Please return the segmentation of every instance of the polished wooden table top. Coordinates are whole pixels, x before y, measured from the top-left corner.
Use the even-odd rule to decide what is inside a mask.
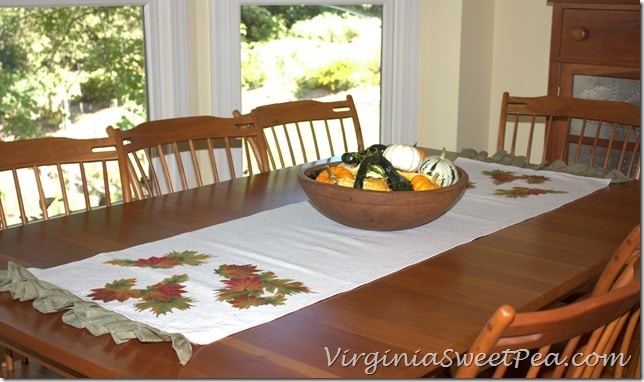
[[[0,293],[0,343],[20,350],[64,375],[103,378],[296,377],[419,377],[438,367],[427,356],[436,353],[439,361],[445,353],[464,352],[494,309],[505,302],[521,310],[538,309],[563,296],[598,275],[607,260],[633,226],[640,221],[640,182],[631,182],[607,187],[565,206],[457,247],[442,254],[348,292],[330,298],[276,320],[236,334],[206,346],[194,346],[193,358],[182,367],[169,343],[140,343],[135,340],[118,345],[107,335],[96,337],[87,331],[63,324],[60,313],[44,314],[38,312],[27,302],[13,301],[8,293]],[[90,257],[100,252],[117,250],[230,220],[307,199],[296,180],[297,168],[291,168],[48,221],[0,231],[0,268],[5,269],[9,260],[29,267],[45,268]]]

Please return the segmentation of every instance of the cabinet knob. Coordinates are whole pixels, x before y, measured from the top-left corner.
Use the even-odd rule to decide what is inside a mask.
[[[588,38],[589,34],[588,30],[584,28],[577,28],[572,31],[572,38],[575,40],[580,41],[584,40]]]

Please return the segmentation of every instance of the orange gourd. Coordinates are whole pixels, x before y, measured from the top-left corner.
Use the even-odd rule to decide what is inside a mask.
[[[332,184],[337,184],[338,179],[348,179],[353,180],[354,176],[350,170],[346,168],[338,166],[328,167],[330,166],[325,166],[325,168],[320,172],[316,178],[316,181]]]
[[[415,176],[411,179],[411,183],[414,191],[420,191],[431,190],[439,188],[439,186],[431,181],[428,177],[420,174]]]

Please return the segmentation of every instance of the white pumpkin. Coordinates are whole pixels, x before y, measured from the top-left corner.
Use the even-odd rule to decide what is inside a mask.
[[[459,178],[457,169],[454,163],[445,157],[446,152],[444,148],[441,155],[434,155],[426,157],[423,161],[418,172],[430,176],[430,178],[435,179],[435,183],[439,183],[441,187],[447,187],[457,182]]]
[[[413,146],[404,144],[392,144],[387,146],[383,152],[383,156],[390,162],[394,168],[403,171],[416,172],[419,168],[423,159],[423,157],[419,149]]]

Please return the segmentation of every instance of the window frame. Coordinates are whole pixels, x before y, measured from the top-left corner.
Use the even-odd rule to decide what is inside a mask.
[[[418,95],[421,0],[316,0],[314,4],[379,4],[383,5],[381,87],[381,126],[380,133],[381,143],[416,143],[418,135]],[[212,111],[217,115],[227,115],[232,110],[241,108],[241,61],[239,49],[241,40],[239,30],[241,18],[240,9],[242,5],[276,4],[265,0],[210,0],[210,19],[212,20],[210,33],[211,51],[211,83]],[[278,4],[301,4],[304,0],[280,0]]]

